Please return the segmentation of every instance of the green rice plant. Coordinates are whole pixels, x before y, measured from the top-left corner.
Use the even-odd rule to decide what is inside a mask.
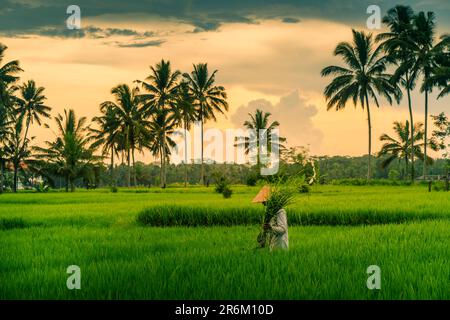
[[[190,227],[207,226],[221,226],[250,225],[259,224],[261,215],[264,211],[259,207],[238,207],[226,208],[216,207],[180,206],[159,205],[144,209],[137,215],[137,222],[142,225],[153,226],[186,226]]]
[[[1,218],[0,221],[0,230],[7,230],[24,228],[28,227],[28,224],[21,218]]]

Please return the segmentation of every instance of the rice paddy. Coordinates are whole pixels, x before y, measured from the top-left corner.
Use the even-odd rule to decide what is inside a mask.
[[[255,249],[263,211],[261,207],[250,203],[258,188],[234,186],[232,199],[225,199],[211,188],[120,189],[118,193],[101,190],[80,191],[70,194],[56,192],[0,195],[0,299],[450,299],[450,217],[449,193],[431,192],[420,186],[316,186],[307,194],[299,195],[296,203],[288,208],[290,247],[289,252],[272,252]],[[81,290],[68,290],[66,268],[70,265],[80,265],[82,275]],[[366,267],[376,264],[381,268],[382,280],[380,290],[368,290]]]

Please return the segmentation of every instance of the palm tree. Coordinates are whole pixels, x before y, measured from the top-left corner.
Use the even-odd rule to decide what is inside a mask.
[[[161,139],[164,141],[168,140],[164,125],[168,123],[168,119],[163,119],[160,117],[168,117],[175,107],[178,88],[178,84],[177,81],[181,74],[178,70],[172,72],[170,61],[161,60],[155,67],[150,67],[152,73],[143,81],[137,81],[147,93],[139,95],[144,104],[144,109],[147,115],[154,115],[159,119],[154,119],[153,122],[157,120],[159,124],[163,126]],[[166,162],[168,158],[166,154],[166,148],[161,148],[161,170],[162,174],[161,185],[162,189],[166,187]]]
[[[166,186],[165,167],[165,163],[169,158],[171,153],[171,149],[175,147],[176,143],[172,140],[171,135],[174,133],[175,123],[167,114],[169,111],[165,109],[161,109],[156,112],[149,124],[148,129],[148,136],[146,140],[146,147],[149,149],[153,156],[156,156],[160,158],[161,165],[160,176],[161,185],[164,189]]]
[[[1,96],[0,111],[0,194],[3,193],[4,181],[5,162],[6,158],[6,153],[5,148],[6,138],[10,136],[13,130],[12,125],[14,122],[12,118],[13,112],[12,107],[14,103],[13,99],[14,99],[13,95],[14,87],[9,87],[2,92],[0,91]]]
[[[18,171],[21,166],[24,162],[30,155],[30,151],[28,147],[30,142],[35,137],[29,138],[25,137],[23,133],[23,125],[24,119],[23,115],[16,116],[12,114],[12,121],[13,125],[12,129],[6,137],[4,152],[13,165],[14,176],[13,181],[13,192],[17,192],[18,186]]]
[[[186,73],[183,74],[184,78],[188,81],[191,92],[194,97],[198,115],[197,117],[201,124],[201,174],[200,183],[204,185],[204,168],[203,145],[203,126],[205,121],[212,119],[216,121],[215,113],[217,112],[223,114],[224,110],[228,111],[227,95],[223,86],[215,86],[215,76],[218,70],[213,71],[212,74],[209,74],[207,63],[200,63],[193,66],[194,70],[190,74]]]
[[[44,87],[37,87],[35,82],[33,80],[29,80],[28,82],[19,87],[19,97],[17,98],[17,102],[19,107],[18,112],[22,114],[26,118],[24,140],[26,140],[28,133],[29,128],[31,124],[35,121],[40,127],[41,123],[41,117],[50,118],[51,107],[44,105],[46,98],[43,92],[45,90]]]
[[[382,41],[381,45],[388,55],[396,63],[397,67],[392,81],[402,85],[406,90],[408,101],[410,132],[409,136],[412,147],[414,150],[414,135],[413,116],[411,96],[411,90],[415,88],[416,77],[413,68],[415,56],[412,50],[410,49],[414,42],[413,31],[413,26],[412,22],[414,17],[414,12],[410,6],[398,5],[388,11],[387,15],[383,18],[383,22],[389,27],[389,32],[379,34],[376,38],[377,41]],[[411,180],[414,181],[414,152],[411,155]]]
[[[9,115],[14,103],[13,102],[14,99],[13,94],[16,88],[12,86],[20,78],[15,75],[24,70],[21,69],[17,60],[11,61],[3,65],[2,64],[7,47],[0,43],[0,193],[3,193],[4,175],[4,167],[5,163],[3,145],[5,139],[9,132],[11,121]]]
[[[393,161],[397,159],[405,162],[405,179],[408,171],[408,164],[413,155],[422,160],[425,158],[421,148],[424,146],[423,140],[424,134],[423,127],[423,123],[417,121],[414,125],[414,129],[415,135],[413,139],[410,139],[410,125],[408,119],[404,124],[395,120],[393,129],[397,137],[393,138],[386,134],[382,134],[380,137],[380,141],[385,142],[378,154],[378,157],[387,156],[382,162],[381,166],[383,169],[389,166]],[[413,140],[417,143],[412,147],[411,140]],[[427,161],[431,161],[430,157]]]
[[[102,146],[102,154],[106,156],[109,152],[111,156],[110,172],[111,186],[115,186],[116,182],[114,176],[114,155],[117,154],[118,147],[120,136],[120,120],[116,111],[117,110],[110,106],[104,106],[100,107],[101,114],[103,115],[94,117],[92,121],[98,125],[99,129],[90,128],[94,142],[93,147]]]
[[[194,98],[189,90],[189,86],[187,82],[183,81],[180,85],[177,94],[175,103],[175,107],[173,110],[173,117],[175,125],[182,126],[184,130],[185,154],[184,167],[185,171],[184,184],[187,188],[188,173],[187,175],[188,157],[188,152],[187,139],[187,133],[190,128],[192,123],[197,119],[196,109],[194,103]]]
[[[439,62],[442,57],[444,48],[450,43],[450,37],[448,36],[443,37],[441,41],[435,44],[435,14],[432,12],[419,12],[414,18],[413,22],[414,30],[414,46],[411,47],[416,56],[413,68],[417,74],[421,74],[423,78],[423,83],[421,88],[421,92],[424,92],[425,104],[424,151],[424,157],[427,158],[427,151],[428,111],[429,105],[428,100],[429,94],[432,89],[432,85],[429,80],[433,74],[433,70],[439,67]],[[427,161],[423,161],[423,176],[427,176]]]
[[[140,147],[138,139],[141,131],[145,130],[145,125],[142,116],[143,110],[140,101],[138,88],[131,89],[127,84],[122,84],[115,87],[111,90],[116,102],[106,101],[101,104],[101,108],[106,110],[111,108],[115,114],[116,112],[118,123],[116,124],[122,138],[123,146],[126,153],[128,166],[127,179],[127,186],[130,187],[131,183],[131,157],[133,160],[133,169],[134,167],[134,157],[135,149]],[[134,173],[134,185],[136,185],[136,181],[135,170]]]
[[[439,99],[450,93],[450,67],[448,67],[442,66],[444,67],[439,67],[434,70],[432,75],[428,80],[426,84],[427,87],[437,87],[441,88],[442,91],[439,93],[438,98]]]
[[[367,109],[368,133],[368,164],[367,179],[371,179],[371,147],[372,143],[371,134],[371,121],[369,99],[369,95],[375,103],[378,108],[379,106],[377,94],[385,97],[390,104],[392,104],[391,94],[399,102],[401,95],[401,91],[398,86],[390,82],[391,75],[385,73],[387,66],[388,58],[385,56],[381,56],[382,51],[382,47],[373,48],[372,35],[352,30],[353,36],[353,43],[344,42],[338,43],[333,55],[342,57],[348,67],[334,66],[329,66],[323,69],[321,73],[322,76],[334,75],[335,77],[329,85],[324,89],[324,94],[328,102],[327,107],[327,111],[334,107],[337,110],[344,109],[350,98],[356,107],[358,100],[363,109]]]
[[[248,137],[240,138],[235,139],[241,141],[237,143],[236,142],[235,146],[242,146],[244,149],[246,154],[249,154],[250,150],[252,146],[256,149],[255,159],[251,160],[256,162],[258,172],[259,174],[261,166],[262,160],[261,162],[260,145],[261,145],[260,136],[261,132],[266,135],[267,151],[269,153],[271,152],[273,147],[275,147],[279,150],[285,148],[281,143],[285,142],[287,138],[278,137],[278,142],[272,141],[272,131],[280,126],[279,122],[277,121],[270,122],[269,117],[270,119],[271,113],[269,112],[265,112],[259,109],[257,109],[254,114],[249,113],[250,119],[244,122],[243,126],[252,132]]]
[[[4,92],[8,86],[14,84],[19,78],[15,75],[23,70],[19,67],[19,61],[17,60],[12,61],[8,62],[2,66],[1,66],[4,56],[5,52],[8,48],[6,46],[0,43],[0,92]],[[3,101],[2,102],[3,105]]]
[[[46,147],[37,147],[32,148],[36,151],[35,158],[41,161],[40,166],[45,170],[49,170],[54,171],[66,178],[66,192],[75,190],[75,179],[86,175],[86,171],[90,169],[95,162],[101,158],[93,155],[95,150],[91,143],[92,138],[89,134],[89,128],[86,124],[87,119],[85,117],[77,118],[73,109],[68,110],[64,110],[64,115],[58,114],[55,118],[58,130],[55,141],[45,141]]]

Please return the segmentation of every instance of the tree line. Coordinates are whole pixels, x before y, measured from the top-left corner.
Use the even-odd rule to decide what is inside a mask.
[[[93,176],[99,170],[105,157],[110,157],[110,184],[114,186],[118,180],[114,173],[115,157],[119,157],[127,163],[126,186],[137,185],[135,153],[147,150],[160,159],[160,185],[166,187],[166,167],[175,143],[171,137],[177,127],[182,127],[186,132],[195,120],[201,123],[201,166],[200,183],[205,184],[203,148],[203,124],[209,120],[216,120],[216,114],[228,111],[227,95],[224,87],[216,84],[215,78],[217,70],[210,72],[206,63],[195,64],[191,73],[182,73],[177,70],[172,70],[170,62],[163,60],[150,68],[150,74],[143,80],[136,80],[132,85],[120,84],[111,89],[112,100],[101,103],[99,116],[94,117],[91,124],[87,123],[87,117],[78,117],[73,109],[68,109],[54,118],[57,129],[54,140],[44,142],[44,146],[30,146],[35,137],[30,137],[28,133],[30,126],[34,123],[40,127],[45,120],[50,118],[51,107],[46,105],[45,89],[31,80],[18,86],[19,74],[22,70],[18,60],[13,60],[0,67],[0,193],[3,189],[6,165],[11,166],[14,173],[13,192],[17,191],[19,170],[29,170],[49,180],[59,177],[64,177],[66,190],[74,190],[76,178]],[[184,184],[188,182],[187,153],[185,153],[185,167]],[[8,47],[0,44],[0,64]],[[101,155],[96,155],[97,148],[101,150]]]

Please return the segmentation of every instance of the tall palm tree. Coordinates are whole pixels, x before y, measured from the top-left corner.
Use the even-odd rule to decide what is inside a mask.
[[[75,185],[74,183],[77,178],[82,177],[93,164],[101,158],[94,156],[95,150],[91,143],[92,138],[89,134],[89,128],[86,124],[87,119],[85,117],[77,118],[73,109],[69,110],[64,110],[64,115],[59,114],[54,118],[58,129],[55,141],[45,141],[46,147],[42,147],[36,146],[33,148],[35,152],[35,158],[41,161],[40,166],[52,170],[65,177],[66,181],[66,192],[75,190]]]
[[[11,128],[8,126],[11,122],[9,115],[14,103],[13,102],[14,99],[13,94],[16,88],[12,86],[20,78],[16,75],[23,70],[20,68],[18,60],[13,60],[2,65],[7,47],[0,42],[0,193],[3,193],[4,175],[4,167],[5,163],[3,145],[8,132]]]
[[[224,114],[224,111],[228,111],[227,95],[224,87],[215,85],[215,76],[218,70],[215,70],[210,74],[206,63],[200,63],[193,66],[194,70],[190,74],[186,73],[183,74],[184,78],[188,81],[191,92],[195,99],[195,104],[197,108],[198,118],[201,124],[201,174],[200,183],[204,185],[205,179],[204,167],[203,140],[203,126],[205,121],[212,119],[216,121],[215,113],[219,113]]]
[[[120,136],[120,120],[117,111],[113,107],[109,106],[103,106],[99,108],[102,114],[103,115],[94,117],[92,121],[98,125],[98,129],[90,127],[91,134],[94,140],[94,147],[102,146],[102,154],[105,155],[110,154],[110,161],[111,159],[110,168],[110,172],[111,186],[115,186],[116,182],[114,176],[114,157],[118,152],[118,147]]]
[[[258,173],[260,172],[261,164],[262,164],[260,150],[261,141],[260,140],[260,133],[262,132],[266,134],[267,151],[269,154],[272,150],[272,147],[275,147],[280,150],[284,148],[282,143],[286,141],[286,138],[278,137],[278,142],[272,141],[272,131],[280,126],[279,122],[277,121],[270,122],[269,117],[270,119],[271,113],[269,112],[265,112],[259,109],[257,109],[254,114],[249,113],[250,120],[245,121],[243,125],[249,130],[254,133],[247,137],[241,138],[237,138],[240,142],[236,143],[235,146],[242,146],[244,149],[246,154],[249,154],[252,145],[256,148],[255,159],[251,160],[256,162]]]
[[[178,83],[177,81],[181,74],[178,70],[172,71],[170,61],[161,60],[155,67],[150,67],[151,71],[150,75],[143,81],[137,81],[147,93],[141,94],[140,97],[144,104],[144,109],[148,115],[156,115],[158,117],[158,121],[162,126],[162,138],[164,142],[168,139],[164,125],[168,123],[168,119],[163,119],[160,117],[169,117],[175,107],[178,88]],[[166,152],[166,148],[162,148],[161,163],[161,170],[162,174],[161,185],[162,189],[166,187],[166,162],[168,159]]]
[[[42,124],[41,117],[46,118],[50,118],[51,107],[45,105],[44,102],[47,99],[43,93],[45,89],[44,87],[37,87],[35,81],[30,80],[26,83],[25,83],[19,87],[19,96],[17,99],[18,108],[18,112],[22,114],[25,119],[25,132],[24,137],[26,141],[30,124],[33,124],[34,120],[39,126]]]
[[[196,109],[194,103],[194,98],[189,90],[189,86],[187,82],[183,81],[180,85],[177,94],[175,103],[175,107],[173,111],[173,117],[175,125],[183,127],[184,131],[184,148],[185,152],[184,167],[185,171],[184,184],[187,188],[188,173],[187,175],[188,157],[188,152],[189,152],[187,144],[187,133],[190,128],[192,123],[197,119]]]
[[[171,149],[175,147],[176,143],[172,140],[171,135],[174,133],[175,123],[167,114],[169,111],[165,109],[156,110],[156,114],[152,118],[149,124],[148,129],[148,136],[146,140],[146,145],[152,154],[152,155],[160,158],[161,165],[160,176],[161,186],[164,187],[166,186],[165,168],[165,164],[168,160],[171,153]]]
[[[435,43],[436,34],[435,15],[433,12],[419,12],[414,18],[413,22],[414,30],[414,45],[412,49],[416,55],[415,64],[413,68],[417,74],[421,74],[423,79],[421,90],[424,94],[425,101],[424,142],[424,157],[427,158],[427,146],[428,142],[427,138],[428,126],[428,122],[429,94],[432,90],[432,85],[429,80],[433,74],[433,70],[439,67],[439,61],[442,57],[444,48],[450,43],[450,36],[445,36],[437,43]],[[427,176],[427,161],[423,161],[423,176]]]
[[[131,159],[133,159],[133,168],[134,166],[134,157],[135,149],[138,148],[138,138],[141,131],[145,130],[145,125],[142,118],[143,109],[140,103],[139,92],[138,88],[131,89],[127,84],[120,84],[112,89],[111,93],[115,98],[115,102],[109,101],[105,101],[100,105],[103,110],[112,109],[116,115],[118,120],[117,127],[119,128],[122,139],[124,149],[126,153],[128,169],[127,174],[127,186],[131,187]],[[135,169],[134,172],[134,185],[136,185]]]
[[[408,101],[410,132],[409,136],[412,147],[414,150],[414,135],[413,116],[411,96],[411,90],[414,89],[416,80],[415,73],[413,69],[415,56],[412,49],[410,49],[414,42],[413,22],[414,16],[414,12],[410,6],[398,5],[388,10],[387,15],[383,18],[383,22],[389,27],[389,32],[379,34],[376,38],[377,41],[382,41],[381,45],[386,52],[393,60],[397,66],[393,79],[395,83],[403,85],[406,91]],[[414,181],[414,168],[414,152],[411,155],[411,180]]]
[[[17,115],[12,115],[12,120],[13,124],[12,129],[6,137],[6,143],[5,141],[4,151],[6,155],[11,162],[13,166],[14,177],[13,180],[13,192],[17,192],[18,188],[18,171],[21,167],[24,162],[30,155],[29,145],[30,141],[34,139],[34,137],[28,138],[23,134],[24,120],[23,115],[15,116]]]
[[[372,35],[352,30],[353,36],[353,43],[344,42],[338,43],[333,55],[342,57],[347,66],[346,67],[336,66],[329,66],[323,69],[321,73],[322,76],[335,76],[331,83],[324,89],[324,94],[328,102],[327,107],[327,111],[334,107],[337,111],[343,109],[351,98],[355,107],[359,101],[360,105],[367,110],[368,132],[368,164],[367,179],[371,179],[371,159],[372,155],[371,122],[369,96],[371,97],[377,107],[379,108],[378,95],[385,97],[390,104],[392,104],[392,95],[399,103],[401,96],[401,91],[397,85],[390,83],[391,75],[385,73],[388,61],[387,57],[382,55],[382,47],[373,48],[373,44]]]
[[[444,66],[435,69],[425,85],[428,87],[438,87],[442,90],[441,91],[438,96],[438,100],[439,99],[445,96],[450,93],[450,67]]]
[[[0,194],[3,193],[4,181],[4,174],[5,168],[6,154],[5,145],[7,137],[11,136],[13,129],[14,119],[12,118],[15,113],[13,111],[14,99],[13,93],[17,88],[10,86],[4,90],[0,92],[1,97],[0,104]]]
[[[15,83],[19,79],[16,75],[23,70],[20,68],[18,60],[14,60],[6,63],[7,64],[1,65],[4,58],[5,52],[8,48],[0,42],[0,92],[3,92],[10,85]]]
[[[424,146],[423,140],[424,134],[423,127],[423,123],[417,121],[414,125],[414,129],[415,135],[412,139],[416,142],[412,148],[410,136],[410,125],[408,120],[404,123],[396,121],[394,123],[393,129],[397,137],[395,138],[383,133],[380,137],[380,141],[384,142],[383,146],[378,154],[378,157],[387,156],[387,158],[382,161],[381,166],[383,169],[387,167],[395,160],[404,161],[405,165],[405,179],[408,171],[408,165],[413,155],[422,160],[425,158],[421,148]],[[431,161],[430,157],[427,161]]]

